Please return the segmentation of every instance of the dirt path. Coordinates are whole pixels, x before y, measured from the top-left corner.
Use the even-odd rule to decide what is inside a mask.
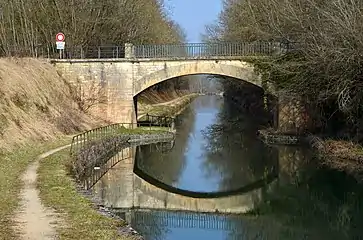
[[[21,239],[32,240],[43,240],[57,239],[55,228],[55,224],[60,220],[54,211],[42,205],[36,185],[37,183],[37,170],[39,166],[39,161],[48,156],[71,146],[70,144],[49,151],[38,156],[36,160],[30,164],[22,177],[22,180],[24,185],[21,191],[21,207],[15,216],[15,221],[17,222],[16,231],[20,232],[21,236]]]

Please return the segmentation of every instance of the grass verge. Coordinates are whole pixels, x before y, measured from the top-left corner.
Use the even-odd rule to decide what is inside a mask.
[[[160,116],[175,117],[175,115],[199,95],[200,94],[188,94],[190,95],[183,96],[179,98],[179,100],[174,101],[170,101],[173,103],[168,104],[164,104],[160,105],[156,104],[152,105],[145,105],[144,108],[140,114],[141,115],[148,113],[149,115]],[[143,117],[138,120],[144,120],[147,118]]]
[[[74,181],[67,173],[66,166],[71,160],[69,156],[69,150],[63,150],[61,151],[41,160],[39,169],[38,170],[38,187],[40,191],[40,197],[45,205],[53,208],[63,216],[63,226],[59,226],[58,232],[60,236],[60,239],[74,239],[101,240],[118,239],[122,240],[129,239],[133,239],[132,237],[122,236],[118,236],[117,228],[123,226],[125,222],[109,218],[100,214],[94,209],[91,201],[78,193]]]
[[[15,210],[19,207],[20,198],[19,194],[22,186],[21,177],[22,174],[26,169],[29,163],[33,161],[38,155],[49,149],[70,143],[71,137],[66,137],[47,143],[37,143],[29,144],[13,151],[11,153],[7,152],[1,152],[0,155],[0,224],[0,239],[18,239],[13,227],[14,225],[13,218]]]
[[[121,133],[138,134],[147,134],[164,133],[166,132],[170,129],[166,127],[150,126],[142,126],[144,127],[140,127],[133,129],[127,129],[122,131]]]
[[[100,140],[104,138],[109,137],[117,136],[121,134],[143,134],[141,135],[147,134],[164,133],[166,132],[170,129],[166,127],[151,126],[139,127],[131,129],[130,129],[120,126],[121,127],[113,128],[107,128],[91,131],[87,134],[87,138],[91,140]]]

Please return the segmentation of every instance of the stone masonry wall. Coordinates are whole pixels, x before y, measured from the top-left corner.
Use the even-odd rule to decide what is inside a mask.
[[[301,98],[297,96],[292,96],[280,95],[278,103],[278,130],[280,133],[291,134],[303,134],[304,132],[313,130],[314,123],[308,108],[306,102]]]
[[[54,64],[61,76],[77,89],[82,89],[82,97],[86,98],[90,96],[95,96],[94,92],[99,93],[98,98],[103,100],[94,105],[90,110],[91,113],[110,122],[117,123],[136,123],[136,116],[133,98],[133,76],[131,63],[124,62],[120,65],[112,62],[88,62],[78,62],[74,63],[70,62],[65,62]],[[100,92],[97,88],[102,88]]]

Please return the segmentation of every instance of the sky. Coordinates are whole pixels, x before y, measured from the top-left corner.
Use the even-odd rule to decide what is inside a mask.
[[[196,43],[201,42],[201,34],[204,33],[205,25],[212,23],[217,19],[219,13],[222,9],[222,0],[166,0],[167,7],[171,13],[171,17],[178,23],[180,24],[182,28],[186,31],[187,37],[187,41],[190,43]]]

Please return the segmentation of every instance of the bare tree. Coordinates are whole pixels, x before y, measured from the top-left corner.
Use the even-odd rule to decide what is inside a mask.
[[[361,67],[363,52],[363,2],[359,0],[264,0],[257,1],[246,0],[225,0],[223,10],[217,22],[206,30],[207,39],[246,41],[264,40],[285,41],[299,50],[278,58],[273,58],[256,64],[269,80],[274,81],[279,88],[289,92],[300,94],[318,104],[327,104],[336,103],[336,110],[344,113],[348,119],[353,119],[356,123],[362,116],[363,90],[363,74]]]

